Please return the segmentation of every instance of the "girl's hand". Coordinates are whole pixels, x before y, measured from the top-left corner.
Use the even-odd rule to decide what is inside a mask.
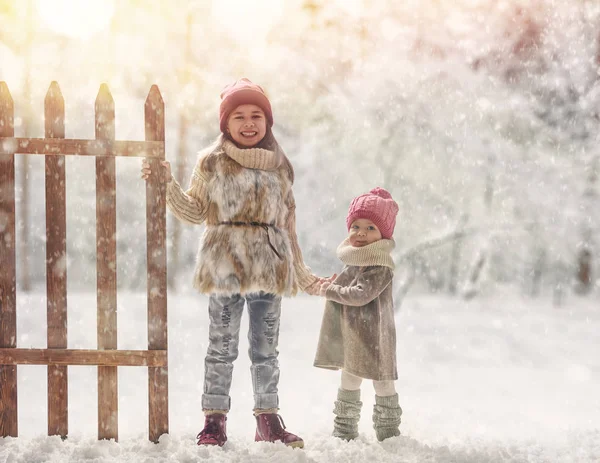
[[[323,282],[333,283],[333,281],[337,278],[337,274],[333,274],[331,277],[325,278],[320,278],[320,281]]]
[[[317,277],[318,279],[303,291],[310,295],[315,295],[317,296],[321,295],[321,285],[326,282],[328,287],[337,277],[337,273],[332,276],[327,278]]]
[[[166,182],[169,182],[172,176],[170,162],[168,161],[162,161],[161,164],[163,167],[163,177],[160,179]],[[149,162],[145,158],[142,162],[141,177],[142,179],[147,180],[152,173],[151,171]]]
[[[317,280],[307,287],[304,291],[305,292],[310,295],[319,295],[319,292],[320,280]]]
[[[326,295],[326,292],[331,283],[330,281],[322,281],[319,288],[319,295],[323,297],[327,296]]]

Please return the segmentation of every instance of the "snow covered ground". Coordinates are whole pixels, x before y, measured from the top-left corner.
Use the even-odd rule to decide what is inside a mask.
[[[404,412],[400,437],[377,443],[371,425],[371,409],[374,401],[372,384],[363,383],[363,413],[358,441],[347,443],[331,438],[333,402],[339,379],[338,373],[312,367],[324,300],[306,296],[284,300],[280,347],[281,376],[280,387],[281,413],[289,430],[305,438],[305,450],[293,450],[280,445],[253,442],[252,393],[246,347],[247,317],[243,322],[240,356],[236,363],[228,428],[229,441],[224,448],[199,448],[194,441],[203,424],[200,402],[208,323],[206,298],[192,293],[169,296],[169,327],[170,435],[162,437],[158,445],[147,442],[147,377],[145,368],[119,368],[119,442],[96,442],[97,410],[95,367],[69,367],[69,437],[66,441],[46,436],[46,369],[42,366],[18,366],[19,438],[0,439],[0,463],[33,462],[312,462],[325,463],[370,462],[600,462],[600,312],[598,300],[570,298],[563,308],[554,308],[548,300],[525,300],[509,293],[467,302],[440,296],[412,295],[405,300],[397,317],[399,378],[397,386]],[[69,296],[69,348],[96,348],[96,295],[74,293]],[[146,343],[145,294],[119,294],[119,348],[144,350]],[[41,294],[18,295],[18,347],[45,347],[45,296]]]

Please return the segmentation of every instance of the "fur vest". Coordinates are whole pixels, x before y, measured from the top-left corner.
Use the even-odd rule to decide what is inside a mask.
[[[224,295],[253,293],[261,291],[281,295],[290,295],[296,292],[298,285],[304,288],[316,279],[304,265],[297,243],[295,232],[294,198],[292,192],[293,172],[284,154],[280,150],[272,151],[257,148],[249,149],[240,149],[228,141],[221,140],[215,146],[199,157],[189,190],[185,193],[173,179],[167,187],[167,203],[177,218],[194,223],[206,223],[206,228],[200,242],[194,279],[194,287],[203,293]]]

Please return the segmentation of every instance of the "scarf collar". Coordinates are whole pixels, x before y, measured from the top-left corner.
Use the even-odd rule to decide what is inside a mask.
[[[228,156],[241,165],[246,168],[265,170],[276,170],[282,163],[282,156],[280,150],[272,151],[261,148],[247,148],[245,149],[239,148],[229,140],[224,140],[222,146],[224,151]]]
[[[393,270],[395,266],[390,252],[395,248],[395,243],[393,239],[381,239],[363,247],[353,247],[350,243],[348,237],[337,247],[337,256],[345,265],[354,266],[383,266],[391,268]]]

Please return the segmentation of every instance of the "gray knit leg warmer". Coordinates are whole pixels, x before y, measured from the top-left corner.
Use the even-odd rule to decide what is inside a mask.
[[[358,435],[358,425],[362,403],[360,400],[360,390],[349,391],[339,388],[333,411],[335,415],[333,436],[346,440],[350,440],[355,439]]]
[[[375,395],[375,404],[373,410],[373,427],[375,430],[378,441],[382,441],[390,437],[399,436],[400,434],[399,427],[401,420],[402,410],[398,403],[398,394],[384,397]]]

